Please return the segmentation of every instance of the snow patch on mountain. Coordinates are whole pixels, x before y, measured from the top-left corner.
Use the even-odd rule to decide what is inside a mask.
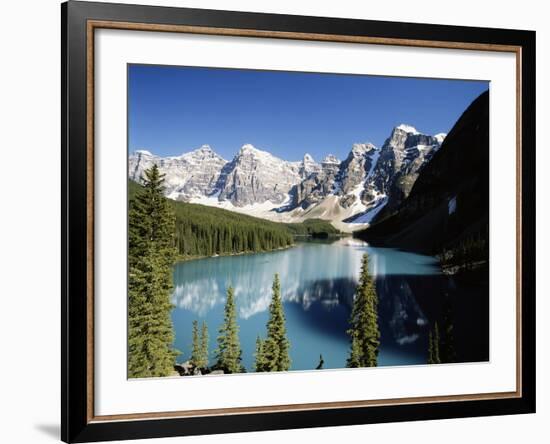
[[[153,155],[150,151],[146,150],[136,150],[135,153],[138,154],[139,154],[147,156],[153,156]]]
[[[407,133],[414,134],[420,134],[416,128],[412,126],[405,124],[401,124],[396,127],[396,128]]]
[[[457,196],[453,196],[448,202],[448,215],[450,215],[456,212],[457,204]]]
[[[279,204],[271,202],[269,200],[262,203],[257,203],[240,206],[235,206],[231,201],[218,199],[218,193],[208,196],[193,197],[188,201],[191,203],[214,207],[220,208],[240,213],[258,217],[267,218],[268,214],[278,208]]]
[[[370,224],[376,216],[384,207],[387,203],[389,197],[380,194],[380,197],[373,201],[368,209],[362,214],[361,214],[349,222],[352,224]]]

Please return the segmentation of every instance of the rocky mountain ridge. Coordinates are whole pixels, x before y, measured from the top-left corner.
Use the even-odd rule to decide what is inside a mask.
[[[433,136],[422,134],[410,125],[398,125],[393,130],[380,149],[370,143],[354,143],[347,157],[342,161],[329,153],[321,162],[316,162],[310,154],[304,154],[302,161],[286,161],[246,143],[230,161],[225,160],[206,145],[180,156],[164,157],[156,156],[145,150],[137,150],[129,156],[129,177],[139,183],[144,170],[154,164],[158,165],[166,180],[166,195],[171,199],[200,203],[247,213],[277,221],[298,221],[316,217],[353,227],[371,223],[384,208],[395,208],[408,196],[420,171],[430,160],[445,138],[444,133]]]

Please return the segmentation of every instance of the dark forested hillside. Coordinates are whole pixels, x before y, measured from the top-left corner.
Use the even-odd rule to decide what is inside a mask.
[[[339,232],[331,224],[325,221],[312,220],[302,224],[282,224],[222,209],[195,204],[169,200],[168,201],[172,207],[176,216],[176,225],[175,229],[176,243],[179,255],[183,258],[251,252],[259,252],[288,247],[293,244],[293,236],[298,234],[309,235],[321,233],[333,234]],[[128,196],[131,206],[132,198],[141,186],[130,179]]]
[[[354,235],[375,244],[380,244],[433,254],[441,254],[445,260],[455,259],[460,261],[462,265],[469,260],[480,261],[485,260],[488,252],[489,191],[489,92],[487,91],[474,100],[456,123],[431,161],[421,171],[407,199],[393,212],[371,226]]]

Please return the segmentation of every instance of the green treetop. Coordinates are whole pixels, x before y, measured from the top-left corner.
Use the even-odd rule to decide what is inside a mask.
[[[286,371],[290,369],[291,361],[289,353],[290,345],[286,332],[285,318],[281,295],[279,274],[275,274],[272,289],[272,298],[269,309],[270,316],[267,325],[267,336],[261,345],[261,365],[258,367],[258,358],[256,365],[258,371]]]
[[[227,295],[224,313],[224,321],[219,330],[219,335],[217,339],[218,345],[216,352],[217,362],[215,367],[221,369],[227,373],[236,373],[244,371],[241,362],[241,350],[238,333],[239,329],[237,321],[233,287],[227,288]]]
[[[202,370],[207,369],[208,365],[209,358],[208,353],[208,341],[209,339],[207,325],[203,320],[200,333],[199,334],[199,330],[198,321],[194,320],[193,322],[192,335],[192,355],[190,361],[191,365],[198,369]]]
[[[356,288],[348,333],[351,340],[350,353],[347,362],[347,367],[370,367],[377,366],[377,359],[380,342],[380,333],[378,325],[378,297],[376,291],[375,282],[368,269],[368,254],[363,254],[359,284]]]

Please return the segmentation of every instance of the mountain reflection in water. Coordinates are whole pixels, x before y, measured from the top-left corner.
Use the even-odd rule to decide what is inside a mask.
[[[243,351],[243,362],[249,371],[253,368],[255,342],[258,335],[264,337],[274,273],[279,273],[281,280],[281,291],[291,346],[292,370],[314,369],[323,355],[325,368],[341,368],[345,366],[349,345],[346,332],[355,288],[358,281],[362,255],[369,252],[371,272],[375,274],[379,303],[379,319],[381,334],[379,365],[397,365],[422,364],[426,362],[428,325],[430,317],[440,315],[442,296],[449,293],[456,300],[456,286],[452,279],[441,275],[435,258],[386,248],[374,248],[356,239],[344,238],[336,241],[299,242],[295,248],[268,253],[209,258],[177,263],[174,270],[173,317],[176,333],[176,348],[183,352],[180,361],[189,359],[191,343],[191,324],[194,319],[207,321],[210,332],[210,349],[212,353],[216,346],[217,330],[222,322],[226,288],[231,285],[235,290],[241,344]],[[475,360],[484,360],[488,351],[482,350],[474,355]],[[455,327],[457,335],[461,339],[460,329]]]

